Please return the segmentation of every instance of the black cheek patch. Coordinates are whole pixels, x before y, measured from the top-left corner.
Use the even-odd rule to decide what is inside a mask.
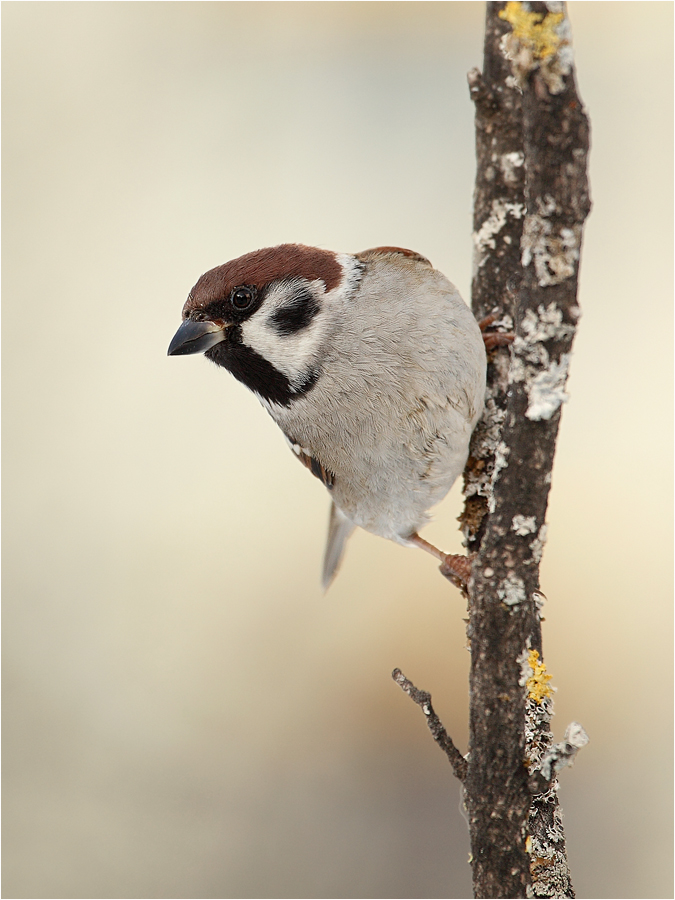
[[[270,324],[280,336],[290,336],[307,327],[320,310],[320,303],[309,290],[301,290],[286,303],[274,312],[270,318]]]
[[[288,407],[292,401],[309,392],[318,380],[319,370],[313,370],[299,386],[292,387],[288,378],[260,354],[241,342],[241,330],[238,325],[228,329],[228,338],[206,351],[205,356],[217,364],[227,369],[238,380],[266,401]]]

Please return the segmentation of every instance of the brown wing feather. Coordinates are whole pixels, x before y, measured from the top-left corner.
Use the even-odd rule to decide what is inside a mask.
[[[335,474],[324,466],[306,450],[299,445],[295,440],[288,438],[289,443],[295,455],[306,468],[330,490],[334,487]]]
[[[384,255],[401,255],[425,263],[432,268],[431,262],[424,256],[414,251],[407,249],[391,246],[384,246],[369,249],[356,254],[355,255],[358,260],[365,261],[375,256]]]

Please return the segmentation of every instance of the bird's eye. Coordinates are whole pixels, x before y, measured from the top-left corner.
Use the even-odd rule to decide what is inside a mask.
[[[247,287],[238,287],[231,293],[230,301],[233,307],[238,310],[245,310],[251,305],[254,299],[254,289]]]

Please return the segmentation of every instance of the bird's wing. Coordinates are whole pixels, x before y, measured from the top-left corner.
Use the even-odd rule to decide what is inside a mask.
[[[323,566],[322,583],[323,589],[327,590],[336,575],[344,553],[346,542],[356,526],[338,509],[335,503],[331,501],[328,536]]]
[[[287,441],[294,454],[309,471],[324,484],[329,491],[333,488],[335,477],[334,473],[328,469],[308,450],[304,448],[296,441],[284,433]]]
[[[363,262],[379,256],[386,256],[397,255],[409,258],[425,264],[430,267],[433,267],[428,259],[422,255],[414,251],[408,249],[391,246],[384,246],[369,249],[355,254],[357,259]]]

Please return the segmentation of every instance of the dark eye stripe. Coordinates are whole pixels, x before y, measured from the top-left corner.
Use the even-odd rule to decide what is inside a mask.
[[[271,326],[282,336],[289,336],[298,332],[307,327],[320,310],[320,303],[310,291],[301,289],[282,306],[274,312],[270,318]]]

